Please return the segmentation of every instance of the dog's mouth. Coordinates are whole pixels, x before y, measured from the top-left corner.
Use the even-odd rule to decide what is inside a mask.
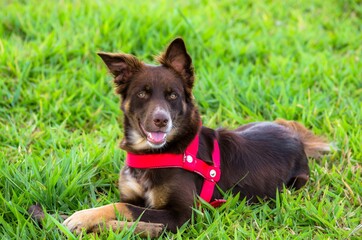
[[[163,132],[145,132],[145,133],[147,136],[147,141],[155,145],[160,145],[165,143],[166,141],[167,134]]]
[[[152,146],[150,147],[158,148],[162,147],[166,142],[167,137],[167,133],[166,132],[158,131],[146,131],[142,124],[138,124],[140,125],[140,128],[145,136],[146,136],[148,144]]]

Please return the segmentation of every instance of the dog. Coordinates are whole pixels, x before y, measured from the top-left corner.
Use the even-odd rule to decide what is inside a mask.
[[[76,212],[64,221],[64,225],[70,230],[79,234],[84,230],[88,232],[99,231],[101,227],[121,228],[137,222],[136,232],[153,237],[159,236],[165,230],[176,232],[178,228],[191,218],[196,195],[200,195],[205,184],[211,184],[208,200],[220,199],[224,196],[218,189],[240,195],[241,198],[247,198],[249,202],[256,202],[260,199],[273,198],[284,187],[298,189],[305,185],[309,177],[308,157],[319,157],[329,150],[329,145],[324,138],[315,135],[300,123],[280,119],[273,122],[259,122],[246,124],[234,130],[220,129],[215,130],[202,126],[200,115],[195,103],[192,92],[195,78],[192,60],[186,49],[183,39],[177,38],[170,43],[165,52],[157,57],[158,66],[145,64],[133,55],[102,52],[98,53],[113,76],[116,92],[121,97],[121,109],[124,115],[124,138],[119,146],[128,153],[128,157],[137,157],[141,165],[145,163],[155,164],[159,161],[167,162],[168,156],[185,156],[185,152],[197,136],[195,156],[206,169],[210,169],[210,175],[217,175],[218,179],[207,179],[198,173],[184,167],[172,167],[140,168],[127,165],[122,168],[119,179],[120,202],[99,207]],[[117,216],[124,217],[128,221],[118,221]]]

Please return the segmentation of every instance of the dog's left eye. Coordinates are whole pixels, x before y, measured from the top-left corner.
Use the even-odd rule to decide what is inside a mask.
[[[141,91],[137,93],[137,96],[140,98],[146,98],[146,94],[147,95],[145,91]]]
[[[169,94],[169,99],[173,100],[177,99],[178,96],[177,95],[175,92],[173,92]]]

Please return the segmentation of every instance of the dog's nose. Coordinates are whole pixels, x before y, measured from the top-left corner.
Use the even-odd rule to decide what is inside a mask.
[[[154,116],[153,121],[155,125],[156,126],[160,128],[165,127],[167,124],[169,120],[167,116],[165,114],[161,113],[156,113]]]

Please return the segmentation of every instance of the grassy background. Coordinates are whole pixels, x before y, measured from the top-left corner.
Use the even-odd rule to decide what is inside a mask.
[[[28,218],[26,211],[31,204],[38,202],[50,213],[70,213],[85,208],[107,204],[118,200],[117,180],[119,171],[123,164],[124,154],[117,146],[122,136],[121,115],[117,97],[113,93],[111,78],[95,51],[120,51],[134,54],[149,63],[176,36],[183,36],[193,58],[197,76],[194,93],[203,116],[204,124],[211,127],[226,126],[233,128],[248,122],[282,118],[298,120],[319,134],[323,134],[335,144],[337,151],[319,161],[310,160],[311,179],[305,188],[297,192],[283,191],[275,201],[249,206],[230,195],[228,203],[218,210],[195,211],[195,218],[191,224],[183,226],[177,234],[165,233],[163,237],[173,238],[248,239],[262,238],[341,239],[345,238],[358,239],[362,237],[362,186],[361,182],[362,98],[362,6],[360,1],[347,0],[283,1],[199,1],[176,3],[160,1],[0,1],[0,145],[0,239],[48,239],[73,238],[72,234],[61,228],[57,217],[47,217],[42,230]],[[101,238],[126,238],[133,235],[130,230],[124,230],[120,234],[106,233]]]

